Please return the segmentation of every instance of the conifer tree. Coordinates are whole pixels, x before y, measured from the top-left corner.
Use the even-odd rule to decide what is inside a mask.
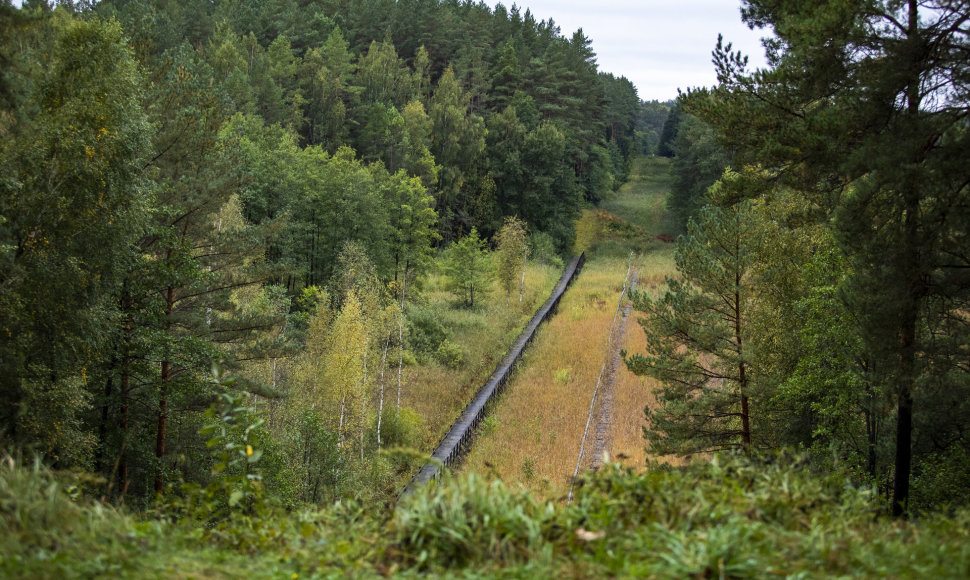
[[[968,267],[966,200],[970,171],[963,160],[968,144],[967,117],[970,112],[970,69],[966,56],[970,43],[964,31],[970,19],[965,2],[877,1],[828,1],[746,0],[742,15],[751,26],[772,28],[776,37],[768,41],[771,69],[748,73],[745,58],[720,43],[714,57],[722,87],[712,94],[696,93],[688,99],[690,111],[718,128],[738,150],[742,162],[760,164],[784,183],[815,196],[812,200],[829,209],[841,248],[853,268],[847,299],[862,326],[867,350],[876,360],[877,381],[893,394],[896,417],[893,511],[904,514],[908,503],[915,437],[950,422],[928,417],[921,424],[917,401],[924,400],[924,385],[941,381],[963,391],[967,374],[953,371],[946,354],[934,350],[936,328],[966,296],[966,285],[954,284]],[[947,438],[966,449],[967,439],[952,434]],[[928,307],[939,299],[948,305],[939,311]]]
[[[640,322],[647,336],[646,354],[634,354],[625,360],[633,373],[655,377],[663,385],[657,409],[647,411],[649,423],[644,432],[654,452],[660,454],[678,453],[683,454],[737,448],[747,450],[757,441],[752,439],[752,381],[748,340],[750,332],[754,235],[747,201],[731,207],[706,206],[689,225],[687,235],[679,238],[676,259],[680,279],[668,278],[662,296],[652,299],[645,292],[633,293],[634,306],[647,314]]]

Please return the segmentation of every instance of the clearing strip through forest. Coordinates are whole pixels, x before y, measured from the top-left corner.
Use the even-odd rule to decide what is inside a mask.
[[[587,210],[577,225],[577,249],[586,249],[588,258],[581,277],[575,281],[560,303],[558,316],[545,325],[521,363],[461,468],[529,488],[538,496],[567,498],[587,422],[591,422],[589,440],[583,454],[587,459],[608,454],[629,464],[642,464],[646,458],[642,433],[644,407],[654,405],[655,382],[630,373],[618,358],[619,349],[635,352],[645,350],[645,338],[639,328],[626,329],[631,311],[622,296],[626,272],[636,272],[638,289],[650,293],[662,285],[666,276],[674,274],[674,246],[658,237],[669,238],[664,201],[669,185],[669,160],[656,158],[639,159],[628,183],[596,210]],[[609,396],[600,393],[590,421],[590,404],[603,366],[612,380]],[[606,339],[615,332],[613,341]]]

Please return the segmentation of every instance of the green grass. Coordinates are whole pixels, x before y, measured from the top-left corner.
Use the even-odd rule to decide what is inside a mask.
[[[517,287],[508,305],[497,283],[470,308],[462,307],[447,289],[445,276],[434,272],[422,282],[421,296],[422,308],[429,309],[449,333],[448,341],[461,351],[461,363],[449,367],[435,360],[408,369],[402,404],[415,410],[427,423],[426,451],[430,451],[491,373],[532,315],[547,298],[562,271],[549,265],[530,263],[527,269],[523,300],[519,303]]]
[[[635,161],[629,180],[616,192],[606,197],[600,204],[600,208],[643,229],[646,235],[651,237],[659,234],[672,233],[665,210],[666,200],[672,178],[670,172],[670,160],[662,157],[640,157]]]
[[[611,464],[585,481],[572,505],[563,506],[473,475],[430,486],[394,509],[365,509],[350,502],[320,510],[286,512],[267,504],[200,526],[190,518],[134,516],[87,499],[45,468],[6,461],[0,467],[0,578],[272,578],[276,579],[418,577],[481,578],[781,578],[881,577],[896,578],[965,578],[970,572],[970,511],[964,508],[947,515],[926,515],[911,523],[881,517],[885,507],[875,492],[851,486],[845,473],[818,474],[801,465],[798,458],[775,456],[755,460],[724,456],[682,468],[656,466],[636,472]]]

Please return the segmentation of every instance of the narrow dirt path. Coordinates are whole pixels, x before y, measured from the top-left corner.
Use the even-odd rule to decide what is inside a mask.
[[[596,470],[602,466],[605,454],[612,448],[613,420],[614,413],[613,400],[613,387],[619,365],[622,364],[620,355],[629,315],[632,310],[632,304],[627,303],[622,310],[622,315],[612,332],[608,355],[609,359],[600,389],[599,397],[594,414],[596,420],[593,444],[589,458],[586,462],[587,469]],[[631,278],[630,286],[635,287],[637,278],[635,271]]]

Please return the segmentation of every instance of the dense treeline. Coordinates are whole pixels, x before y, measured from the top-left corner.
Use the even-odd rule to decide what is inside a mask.
[[[966,29],[970,19],[965,2],[798,2],[747,0],[742,11],[747,23],[774,31],[767,45],[771,68],[752,72],[741,55],[720,43],[714,55],[720,86],[683,95],[665,125],[659,153],[674,155],[675,184],[669,202],[687,231],[678,244],[677,265],[681,275],[656,299],[640,295],[649,353],[627,360],[633,370],[662,378],[665,384],[659,408],[649,411],[649,439],[655,452],[688,454],[719,449],[759,449],[797,446],[812,450],[818,466],[842,461],[891,499],[894,513],[965,503],[970,486],[968,425],[970,393],[968,294],[968,241],[970,75]]]
[[[207,483],[212,471],[242,469],[238,463],[215,460],[199,430],[208,425],[208,443],[263,462],[267,485],[284,498],[316,501],[350,487],[353,475],[374,467],[362,458],[381,445],[408,444],[415,417],[399,407],[387,418],[373,409],[390,388],[405,361],[415,283],[437,248],[469,237],[481,252],[486,241],[529,237],[533,255],[568,252],[580,204],[594,202],[623,181],[630,160],[650,138],[635,89],[628,80],[597,72],[594,50],[580,30],[565,38],[552,21],[537,22],[528,12],[464,1],[102,1],[97,3],[0,5],[0,276],[0,415],[0,446],[41,453],[55,467],[84,469],[103,476],[106,496],[146,497],[176,481]],[[211,437],[214,400],[227,418],[221,437]],[[230,372],[233,380],[212,380],[213,362]]]

